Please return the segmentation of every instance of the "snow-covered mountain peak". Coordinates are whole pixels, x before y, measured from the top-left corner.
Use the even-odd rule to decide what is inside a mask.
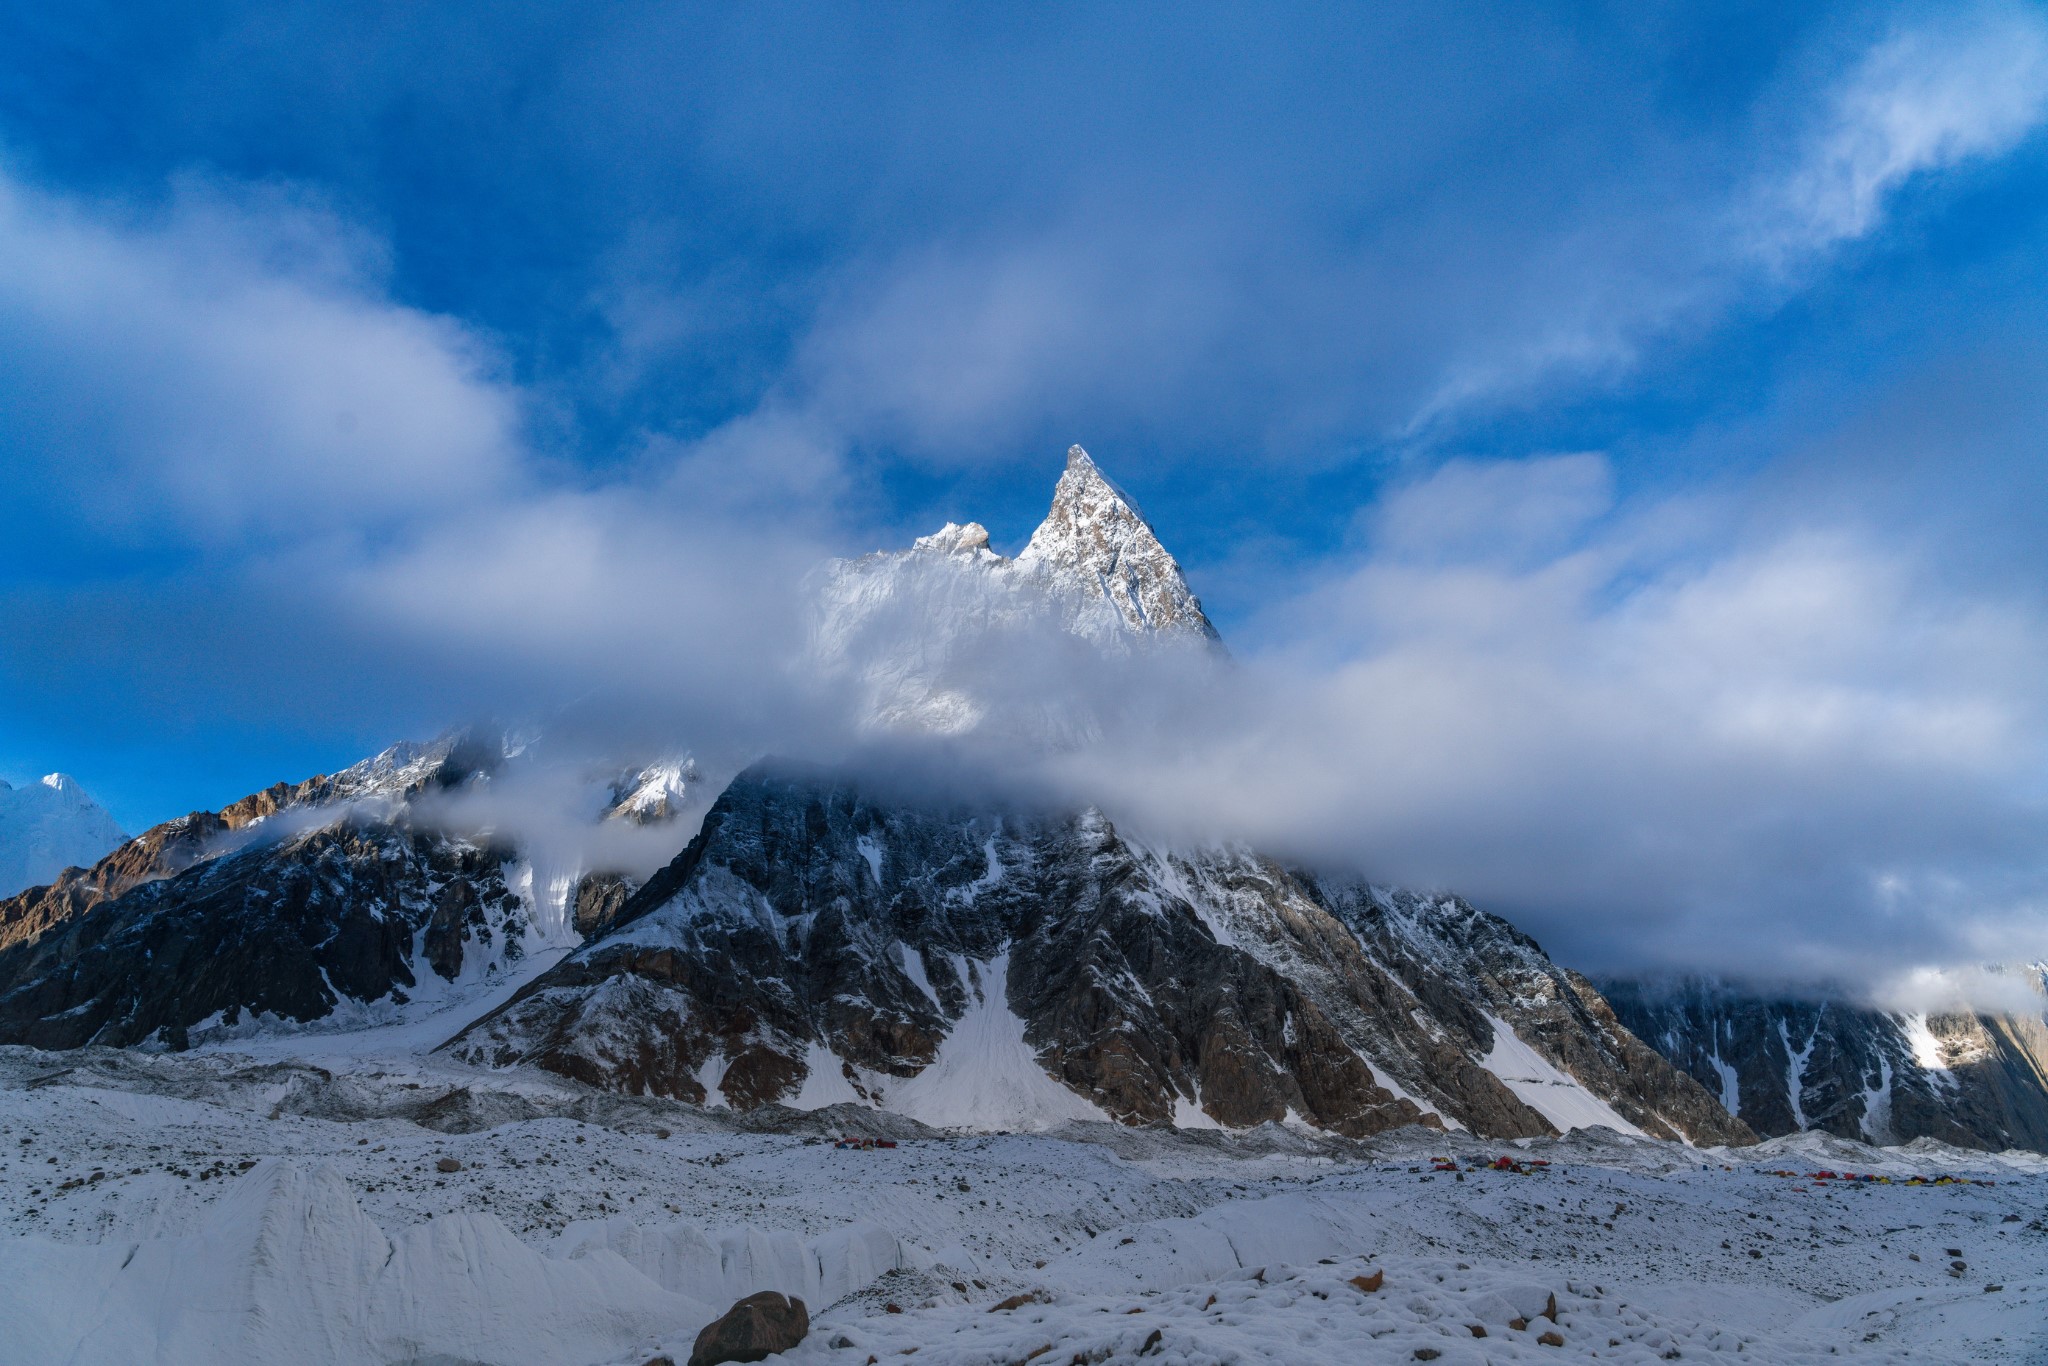
[[[1122,629],[1134,633],[1188,636],[1216,640],[1218,635],[1190,589],[1179,566],[1133,502],[1104,475],[1081,445],[1069,448],[1066,467],[1056,487],[1052,507],[1016,561],[1019,568],[1042,573],[1059,588],[1111,606]]]
[[[1084,449],[1071,448],[1049,512],[1023,552],[1014,559],[993,552],[983,525],[951,522],[905,549],[828,562],[813,576],[814,606],[807,666],[816,678],[836,688],[852,683],[863,727],[872,731],[959,734],[994,724],[1022,736],[1064,745],[1095,733],[1096,721],[1082,708],[1032,689],[1048,654],[1092,647],[1114,657],[1153,645],[1217,647],[1217,636],[1177,564],[1132,502],[1104,476]]]
[[[67,866],[89,866],[128,838],[115,821],[73,778],[61,773],[52,773],[35,782],[18,788],[0,780],[0,896],[10,895],[30,886],[48,884]]]

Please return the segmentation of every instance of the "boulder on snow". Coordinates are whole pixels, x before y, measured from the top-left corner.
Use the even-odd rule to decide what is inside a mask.
[[[809,1317],[803,1301],[772,1291],[763,1291],[739,1300],[728,1312],[705,1327],[696,1338],[688,1366],[713,1366],[727,1362],[753,1362],[797,1346],[808,1333]]]

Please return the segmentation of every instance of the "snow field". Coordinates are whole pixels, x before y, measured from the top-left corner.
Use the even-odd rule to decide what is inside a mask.
[[[1242,1270],[1212,1283],[1133,1295],[1058,1293],[1010,1311],[948,1304],[917,1315],[871,1315],[844,1321],[829,1313],[800,1348],[781,1359],[792,1363],[888,1361],[915,1354],[918,1361],[974,1366],[1034,1359],[1060,1363],[1152,1360],[1195,1366],[1270,1362],[1320,1366],[1435,1360],[1450,1366],[1536,1361],[1840,1362],[1827,1334],[1764,1345],[1754,1336],[1680,1314],[1662,1314],[1631,1305],[1622,1290],[1554,1288],[1509,1265],[1393,1257]],[[1851,1358],[1900,1363],[1915,1359],[1895,1348]],[[1355,1281],[1382,1272],[1381,1288],[1368,1292]],[[1542,1316],[1555,1296],[1556,1321]]]
[[[1707,1152],[1595,1131],[1507,1146],[1411,1129],[1360,1146],[1274,1129],[1235,1135],[1071,1125],[1047,1134],[906,1136],[895,1150],[840,1151],[810,1135],[740,1131],[738,1117],[669,1102],[590,1097],[608,1124],[541,1116],[481,1127],[522,1100],[569,1096],[560,1078],[472,1071],[428,1059],[352,1060],[325,1103],[358,1114],[399,1097],[447,1132],[395,1117],[337,1119],[304,1113],[308,1072],[209,1056],[101,1060],[0,1049],[0,1362],[296,1363],[417,1360],[638,1366],[663,1349],[683,1361],[697,1326],[751,1287],[803,1294],[817,1327],[788,1361],[968,1362],[1154,1360],[1184,1362],[1653,1361],[2020,1363],[2048,1361],[2048,1159],[1975,1155],[1929,1145],[1882,1151],[1809,1134],[1756,1149]],[[1760,1169],[1817,1166],[1868,1171],[1977,1171],[1996,1186],[1811,1188]],[[1554,1164],[1529,1173],[1432,1170],[1434,1155],[1472,1166],[1501,1152]],[[1387,1273],[1371,1296],[1347,1282],[1368,1269]],[[1027,1291],[1042,1297],[1005,1312],[992,1306]],[[1555,1294],[1558,1323],[1529,1318]]]

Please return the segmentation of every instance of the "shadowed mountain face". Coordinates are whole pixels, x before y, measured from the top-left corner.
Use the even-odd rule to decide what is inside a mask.
[[[412,825],[408,803],[424,793],[455,789],[486,775],[502,758],[502,749],[465,733],[428,746],[402,745],[339,774],[267,789],[216,813],[196,813],[151,829],[94,865],[0,903],[0,1039],[52,1048],[100,1044],[182,1047],[199,1039],[272,1028],[386,1022],[487,985],[537,949],[567,947],[509,848]]]
[[[2038,965],[2012,974],[2041,997],[2041,1009],[2027,1013],[1895,1013],[1842,1002],[1756,994],[1732,985],[1696,979],[1671,982],[1610,981],[1603,985],[1619,1017],[1630,1029],[1697,1080],[1761,1135],[1769,1137],[1813,1128],[1848,1138],[1893,1145],[1925,1137],[1961,1146],[1994,1150],[2015,1147],[2048,1150],[2048,973]]]
[[[1531,941],[1461,902],[1389,896],[1358,884],[1318,882],[1241,850],[1161,851],[1129,841],[1097,812],[1048,817],[877,800],[844,775],[766,764],[739,777],[715,805],[696,841],[622,909],[614,929],[539,978],[449,1046],[460,1057],[487,1065],[536,1064],[600,1086],[738,1106],[856,1100],[943,1124],[967,1116],[996,1126],[1090,1114],[1130,1123],[1198,1122],[1241,1126],[1293,1116],[1355,1136],[1419,1120],[1508,1137],[1557,1132],[1559,1118],[1590,1116],[1656,1134],[1718,1143],[1749,1138],[1706,1094],[1617,1027],[1592,988],[1554,968]],[[1011,1088],[978,1117],[958,1099],[979,1077]],[[953,1078],[954,1093],[935,1092],[933,1076]]]

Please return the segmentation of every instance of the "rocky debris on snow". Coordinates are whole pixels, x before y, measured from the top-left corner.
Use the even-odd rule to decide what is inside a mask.
[[[744,1296],[770,1289],[813,1305],[814,1333],[781,1358],[796,1363],[901,1359],[980,1366],[1048,1348],[1039,1360],[1287,1361],[1313,1366],[1438,1350],[1443,1361],[1665,1360],[1719,1363],[2026,1363],[2040,1358],[2048,1285],[2038,1274],[2046,1233],[2004,1217],[2039,1207],[2048,1159],[1924,1147],[1909,1156],[1825,1137],[1831,1169],[1883,1166],[1993,1184],[1833,1183],[1800,1191],[1727,1153],[1593,1131],[1506,1144],[1413,1127],[1370,1139],[1265,1146],[1203,1133],[1082,1125],[1050,1135],[924,1136],[889,1151],[840,1152],[797,1136],[704,1127],[670,1137],[546,1116],[452,1137],[391,1117],[338,1122],[265,1106],[295,1074],[206,1054],[145,1056],[92,1049],[71,1069],[55,1055],[0,1049],[0,1234],[0,1308],[16,1337],[37,1346],[51,1316],[100,1323],[116,1353],[141,1342],[143,1318],[166,1363],[455,1359],[635,1366],[660,1353],[682,1362],[701,1326]],[[330,1168],[384,1241],[365,1235],[365,1266],[397,1265],[385,1245],[408,1248],[389,1290],[332,1268],[324,1231],[259,1278],[273,1338],[238,1336],[162,1309],[183,1302],[235,1305],[245,1262],[215,1220],[279,1162],[235,1172],[259,1153],[305,1173]],[[432,1059],[356,1065],[376,1086],[432,1092],[464,1070]],[[286,1232],[355,1227],[344,1205],[329,1215],[266,1203],[262,1225]],[[596,1306],[553,1301],[578,1273],[536,1268],[528,1256],[602,1276]],[[558,1077],[506,1071],[467,1084],[564,1094],[577,1088]],[[208,1267],[168,1298],[151,1278],[166,1262]],[[409,1317],[398,1291],[431,1295],[432,1316]],[[995,1314],[988,1307],[1030,1290],[1043,1297]],[[639,1315],[662,1294],[694,1306]],[[1458,1162],[1464,1185],[1437,1174],[1435,1159]]]
[[[742,1299],[723,1315],[706,1326],[697,1337],[687,1366],[716,1366],[729,1362],[753,1362],[796,1347],[809,1332],[809,1317],[803,1301],[766,1290]]]

